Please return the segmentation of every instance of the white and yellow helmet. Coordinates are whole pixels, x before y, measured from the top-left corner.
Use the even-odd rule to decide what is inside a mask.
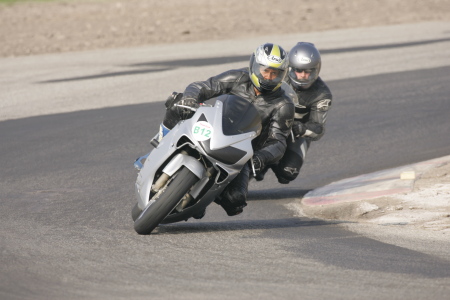
[[[286,75],[288,70],[288,61],[286,51],[280,46],[269,42],[258,47],[251,56],[250,61],[250,67],[249,71],[251,80],[256,89],[263,93],[276,91],[281,86],[282,82]],[[280,71],[275,79],[269,80],[265,79],[261,73],[261,68],[270,68]]]

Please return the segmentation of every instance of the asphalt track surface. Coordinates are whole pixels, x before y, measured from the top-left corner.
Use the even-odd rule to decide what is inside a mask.
[[[289,186],[280,186],[270,173],[263,183],[251,182],[249,204],[244,214],[230,219],[217,205],[210,206],[204,219],[162,226],[155,235],[139,236],[133,230],[130,212],[134,202],[133,185],[137,174],[132,166],[134,159],[148,149],[147,139],[154,134],[164,112],[162,101],[10,119],[0,122],[1,211],[0,299],[300,299],[446,299],[450,291],[450,255],[445,242],[438,244],[444,248],[438,254],[379,241],[344,229],[339,223],[294,216],[288,207],[310,190],[340,179],[443,156],[450,154],[449,121],[450,68],[448,61],[439,66],[428,67],[328,81],[336,100],[329,117],[326,137],[312,147],[300,177]],[[84,82],[88,85],[103,78],[85,78],[93,75],[82,75],[42,81],[38,86],[65,84],[69,90],[71,82]],[[239,62],[244,55],[229,56]],[[418,44],[403,45],[406,50]],[[132,74],[116,75],[128,79]]]

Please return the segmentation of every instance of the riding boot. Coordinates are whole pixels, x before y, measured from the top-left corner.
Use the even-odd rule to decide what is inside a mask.
[[[138,170],[141,170],[142,169],[145,162],[150,153],[150,152],[142,156],[137,158],[134,163],[134,167]]]
[[[249,174],[250,170],[248,164],[246,164],[239,174],[236,177],[225,189],[220,196],[215,199],[216,203],[222,206],[222,207],[226,212],[228,216],[232,216],[237,215],[243,212],[243,208],[247,205],[246,201],[247,197],[248,189]]]
[[[162,122],[159,127],[159,131],[158,132],[150,141],[150,142],[155,148],[161,142],[162,138],[170,132],[170,129],[166,127]]]

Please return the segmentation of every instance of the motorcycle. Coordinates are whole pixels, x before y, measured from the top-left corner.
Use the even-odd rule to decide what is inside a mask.
[[[180,105],[176,105],[181,109],[190,109],[194,115],[190,118],[181,121],[158,142],[155,138],[150,142],[155,148],[148,154],[137,159],[134,165],[139,171],[135,185],[135,193],[137,201],[131,212],[135,231],[139,234],[149,234],[160,224],[173,223],[203,216],[206,207],[213,202],[251,159],[253,155],[252,140],[261,133],[261,120],[258,112],[252,104],[239,96],[231,95],[221,95],[196,108]]]

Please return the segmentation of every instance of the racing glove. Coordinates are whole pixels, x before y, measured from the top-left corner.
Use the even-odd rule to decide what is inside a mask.
[[[199,105],[196,99],[192,98],[183,98],[183,93],[181,93],[173,92],[166,100],[165,104],[166,108],[170,109],[173,105],[177,104],[196,108],[200,106]]]
[[[294,123],[292,127],[292,131],[295,138],[297,139],[304,135],[306,132],[306,126],[302,123],[299,121],[294,121]]]
[[[196,99],[192,98],[185,98],[180,101],[177,104],[190,107],[197,108],[199,107],[199,104]],[[191,117],[194,113],[194,111],[192,111],[186,108],[179,107],[180,111],[179,111],[181,119],[187,119]]]
[[[173,92],[166,100],[165,105],[167,109],[169,109],[173,107],[174,103],[176,103],[180,101],[183,95],[183,93],[181,93]]]
[[[185,98],[178,102],[179,105],[190,106],[188,107],[198,108],[199,106],[199,105],[196,99],[192,98]]]

